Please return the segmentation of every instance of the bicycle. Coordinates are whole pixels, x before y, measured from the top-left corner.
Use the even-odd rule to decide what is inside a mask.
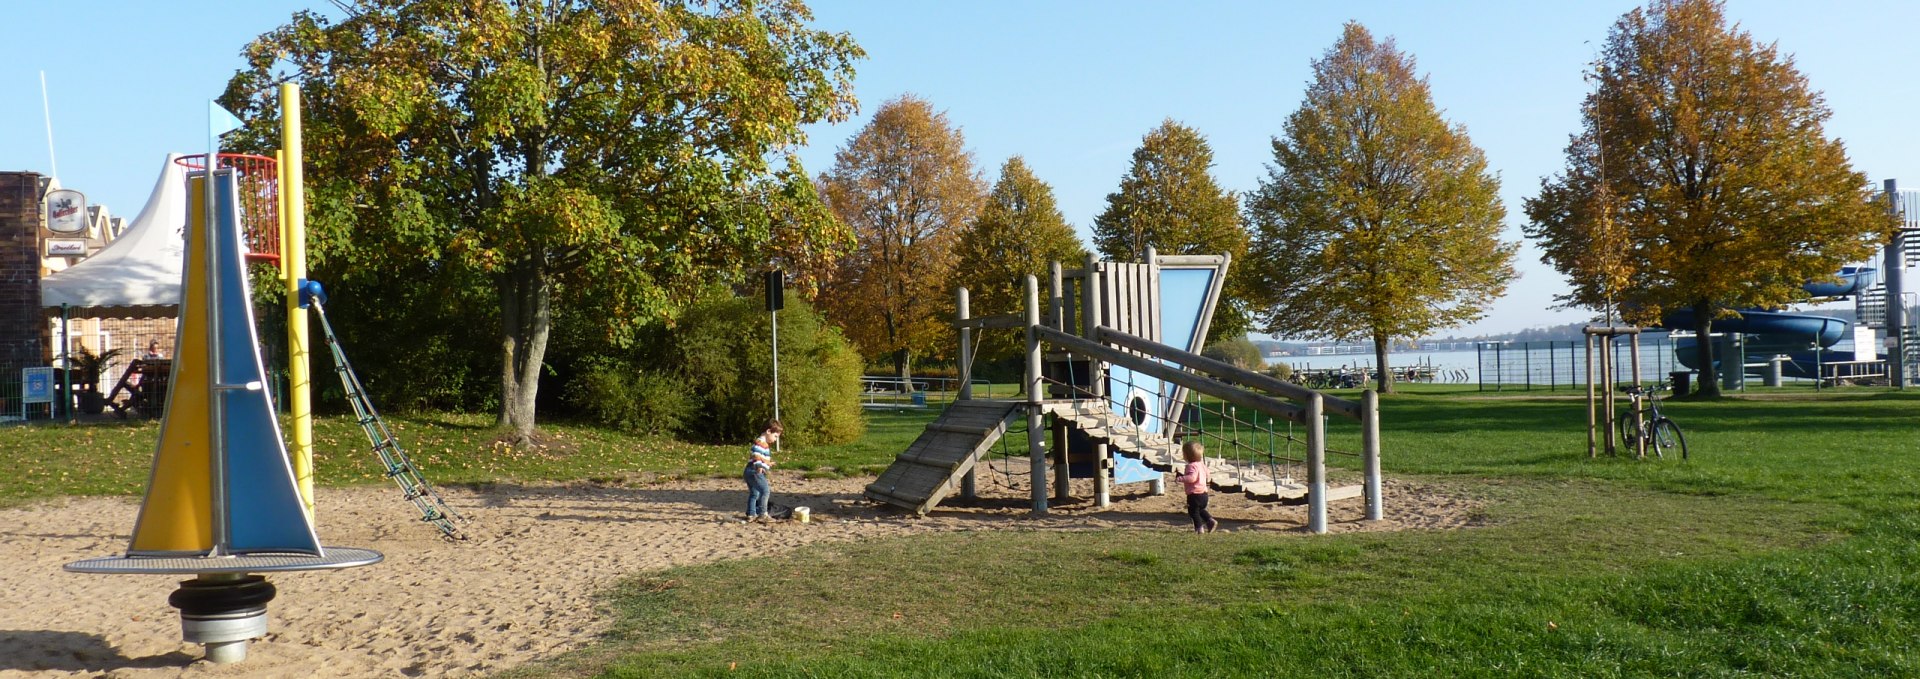
[[[1622,442],[1629,448],[1637,448],[1636,443],[1641,440],[1646,441],[1646,451],[1658,457],[1664,457],[1670,451],[1676,448],[1680,459],[1687,460],[1688,453],[1686,441],[1679,426],[1660,411],[1658,393],[1667,387],[1664,382],[1649,390],[1636,385],[1623,388],[1630,400],[1625,413],[1618,423]],[[1641,426],[1637,428],[1635,415],[1640,415]],[[1643,398],[1648,405],[1642,407]]]

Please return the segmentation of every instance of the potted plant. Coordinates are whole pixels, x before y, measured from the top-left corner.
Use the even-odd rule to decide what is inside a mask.
[[[97,415],[105,410],[105,398],[98,388],[99,381],[106,368],[123,353],[121,349],[112,349],[96,354],[83,346],[78,353],[69,357],[69,367],[78,371],[79,381],[76,392],[79,412],[89,415]]]

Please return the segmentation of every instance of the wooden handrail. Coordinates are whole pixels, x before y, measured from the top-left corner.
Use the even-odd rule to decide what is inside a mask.
[[[1280,400],[1241,389],[1227,383],[1193,373],[1044,326],[1037,325],[1031,328],[1037,338],[1057,346],[1183,386],[1243,407],[1298,423],[1307,422],[1306,409]]]
[[[1361,420],[1362,409],[1359,403],[1339,398],[1255,372],[1106,327],[1100,327],[1097,334],[1101,341],[1153,355],[1208,374],[1225,382],[1266,391],[1297,402],[1306,402],[1318,393],[1323,399],[1327,410],[1354,421]]]

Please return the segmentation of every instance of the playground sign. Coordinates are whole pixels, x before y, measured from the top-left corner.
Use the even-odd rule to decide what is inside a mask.
[[[53,379],[54,369],[50,367],[30,367],[22,369],[23,383],[22,404],[41,403],[52,403],[54,399],[53,392]]]

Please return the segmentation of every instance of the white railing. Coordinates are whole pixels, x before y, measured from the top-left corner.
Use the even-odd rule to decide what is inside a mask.
[[[957,378],[933,377],[906,378],[877,376],[861,376],[862,405],[867,408],[923,408],[929,405],[950,402],[957,398],[959,382]],[[994,385],[985,380],[976,379],[970,381],[974,386],[972,397],[978,399],[994,398]],[[1011,397],[1013,393],[1009,391],[1000,397]]]

